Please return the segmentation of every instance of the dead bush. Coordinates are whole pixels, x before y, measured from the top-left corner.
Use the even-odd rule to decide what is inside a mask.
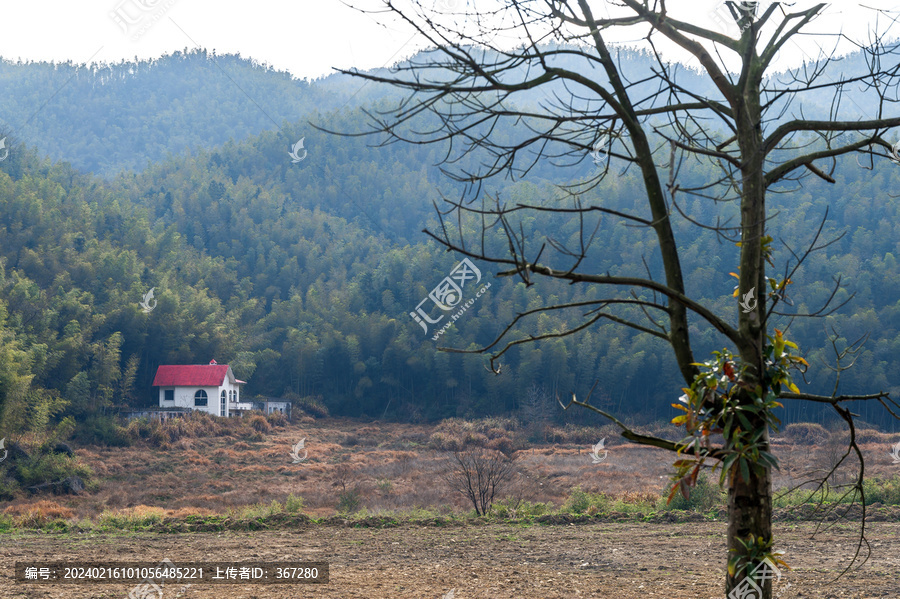
[[[457,437],[440,431],[432,434],[429,440],[429,446],[434,449],[445,451],[457,451],[462,448],[463,445]]]
[[[511,455],[514,451],[514,443],[509,437],[504,436],[492,439],[487,443],[487,447],[500,452],[506,455]]]
[[[465,495],[472,504],[478,515],[486,515],[490,509],[494,499],[504,492],[515,472],[514,456],[508,456],[496,451],[479,447],[454,452],[450,458],[448,467],[443,474],[444,480],[452,489]]]
[[[49,522],[59,519],[70,519],[75,517],[74,511],[55,502],[46,500],[42,500],[33,503],[25,504],[11,505],[6,508],[3,513],[14,517],[18,526],[29,528],[38,528]]]
[[[284,427],[288,425],[288,420],[286,416],[281,412],[273,412],[266,415],[266,418],[271,427]]]
[[[256,414],[251,416],[248,421],[250,426],[259,433],[267,433],[272,429],[266,417],[261,414]]]
[[[814,445],[824,443],[828,441],[830,437],[829,433],[825,428],[818,424],[812,423],[793,423],[784,428],[783,435],[787,440],[795,444],[806,445]]]

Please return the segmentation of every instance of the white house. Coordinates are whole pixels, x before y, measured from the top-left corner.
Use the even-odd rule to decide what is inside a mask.
[[[269,414],[277,412],[284,414],[289,420],[291,415],[291,402],[285,400],[269,398],[258,400],[253,402],[254,409],[260,410],[264,413]]]
[[[249,410],[253,408],[251,402],[240,402],[240,386],[246,382],[236,379],[229,365],[220,365],[214,360],[207,365],[163,365],[159,366],[152,384],[159,388],[159,405],[163,408],[188,408],[219,416],[237,415],[241,410]]]

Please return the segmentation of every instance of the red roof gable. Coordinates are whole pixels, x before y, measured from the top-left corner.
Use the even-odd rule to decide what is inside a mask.
[[[235,379],[228,365],[216,365],[163,365],[158,367],[152,386],[179,386],[216,387],[222,385],[226,377],[231,374],[230,378],[235,382],[240,382]]]

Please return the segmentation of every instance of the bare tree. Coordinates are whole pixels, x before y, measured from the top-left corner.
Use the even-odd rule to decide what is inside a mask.
[[[539,433],[546,436],[546,427],[550,420],[551,406],[552,399],[548,394],[543,386],[533,382],[526,392],[525,397],[521,402],[520,410],[524,421],[533,434]]]
[[[828,5],[821,3],[802,10],[791,3],[726,2],[734,36],[676,18],[665,0],[506,0],[480,12],[467,2],[452,16],[434,14],[429,0],[400,5],[385,0],[386,8],[430,40],[437,50],[400,66],[391,74],[349,72],[356,76],[409,90],[411,96],[393,110],[371,114],[374,134],[385,135],[384,143],[446,144],[445,174],[466,186],[465,193],[438,209],[441,229],[425,232],[452,251],[505,267],[497,276],[516,276],[529,286],[537,276],[600,287],[601,299],[533,308],[516,316],[494,342],[476,351],[491,352],[491,368],[499,374],[502,354],[519,344],[572,334],[599,323],[614,323],[663,340],[670,346],[683,379],[682,414],[676,421],[686,427],[687,437],[679,443],[635,433],[613,415],[574,397],[571,402],[612,419],[628,440],[677,452],[675,488],[687,493],[707,460],[719,467],[729,496],[727,593],[754,583],[752,575],[768,559],[778,562],[772,535],[772,469],[778,465],[768,446],[779,400],[816,402],[830,407],[846,422],[851,434],[845,458],[852,454],[861,464],[853,493],[864,502],[862,456],[855,439],[853,415],[845,402],[877,401],[894,416],[897,405],[886,393],[820,396],[801,392],[792,379],[809,366],[782,331],[792,318],[828,315],[842,306],[833,301],[841,283],[837,279],[830,300],[813,313],[793,311],[787,285],[810,254],[834,242],[822,238],[824,222],[807,230],[811,242],[795,249],[795,238],[782,241],[780,258],[769,232],[768,195],[796,190],[812,175],[833,184],[836,159],[847,154],[865,159],[867,169],[891,156],[886,131],[900,124],[897,114],[898,50],[875,32],[867,43],[859,46],[869,68],[856,75],[837,74],[828,56],[785,75],[769,77],[775,55],[802,36]],[[727,310],[701,301],[685,285],[673,221],[739,244],[737,271],[739,301]],[[484,183],[496,176],[524,177],[543,159],[573,164],[583,160],[592,152],[600,168],[585,182],[564,187],[566,202],[508,203],[483,191]],[[656,244],[640,272],[601,273],[591,268],[604,248],[595,242],[600,218],[619,220],[640,235],[649,231]],[[644,196],[630,210],[585,197],[618,169],[637,171]],[[566,330],[510,339],[506,336],[524,319],[547,311],[567,309],[583,312],[583,323]],[[608,35],[618,30],[642,40],[654,59],[652,72],[627,73]],[[580,234],[562,241],[549,235],[536,240],[524,234],[523,219],[566,214],[580,224]],[[691,342],[689,323],[712,328],[730,348],[699,365]],[[660,44],[681,48],[699,67],[707,85],[684,85],[684,69],[661,58]],[[807,119],[794,104],[804,94],[834,97],[822,119]],[[866,95],[864,117],[845,117],[849,92]],[[703,165],[717,173],[710,181],[680,176],[690,165]],[[692,215],[683,204],[686,198],[709,203],[702,219]],[[512,50],[490,45],[491,40],[514,38],[523,44]],[[437,115],[439,125],[431,130],[421,126],[426,114]],[[760,580],[762,598],[771,598],[771,580]],[[852,566],[865,543],[864,523]],[[496,135],[514,123],[517,136]],[[722,433],[725,442],[714,447],[710,435]],[[846,35],[835,33],[825,38],[853,43]],[[489,243],[497,234],[505,239],[505,248]],[[546,99],[535,103],[534,94],[543,90]]]
[[[515,473],[514,455],[510,456],[494,450],[488,450],[478,446],[454,452],[444,476],[445,482],[454,490],[464,494],[472,503],[478,515],[486,515],[494,501],[510,481]]]

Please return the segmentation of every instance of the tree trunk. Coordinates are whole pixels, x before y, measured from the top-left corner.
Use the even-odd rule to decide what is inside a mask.
[[[766,231],[766,190],[763,159],[762,111],[760,99],[761,69],[754,48],[755,28],[748,19],[742,40],[746,78],[742,78],[736,87],[732,106],[737,127],[737,141],[744,159],[742,166],[741,213],[740,290],[742,300],[747,292],[753,290],[753,297],[745,306],[757,302],[751,309],[740,309],[738,313],[740,337],[739,352],[745,368],[742,377],[744,382],[761,390],[764,398],[769,385],[765,379],[766,313],[765,239]],[[759,538],[769,547],[772,539],[771,528],[772,497],[771,470],[762,463],[749,468],[749,480],[744,479],[739,466],[735,462],[728,492],[728,537],[729,559],[747,555],[747,549],[740,541],[755,543]],[[772,599],[772,584],[770,579],[746,578],[759,567],[760,559],[740,557],[734,576],[726,573],[726,595],[737,589],[733,597],[743,599]],[[758,451],[769,451],[768,420],[764,415],[747,414],[753,431],[764,430]],[[740,404],[752,405],[755,399],[749,390],[739,393]]]
[[[729,519],[727,532],[729,556],[744,554],[746,550],[739,541],[762,537],[767,544],[772,540],[771,526],[772,498],[771,471],[767,468],[761,475],[751,468],[749,481],[743,481],[739,472],[735,473],[734,480],[728,491],[728,511]],[[736,576],[727,575],[726,594],[730,593],[735,588],[755,588],[756,582],[744,581],[744,577],[758,566],[758,562],[747,564],[746,568]],[[736,597],[751,599],[772,599],[772,584],[771,580],[758,581],[761,593],[747,595],[738,593]],[[768,450],[768,436],[766,436],[766,443],[762,449]],[[739,569],[747,560],[741,560],[738,564]]]

